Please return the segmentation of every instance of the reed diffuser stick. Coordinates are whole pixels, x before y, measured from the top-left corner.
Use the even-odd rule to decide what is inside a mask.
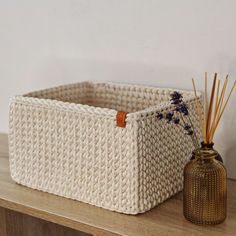
[[[192,77],[192,82],[194,90],[196,100],[196,104],[199,117],[199,121],[202,132],[202,136],[204,136],[204,127],[202,121],[203,123],[201,108],[198,96],[197,97],[197,93],[194,79]]]
[[[228,81],[228,75],[227,75],[224,82],[223,88],[221,94],[219,103],[218,107],[217,111],[218,109],[218,113],[216,119],[218,117],[222,109],[223,101],[224,101],[224,97]]]
[[[217,81],[217,86],[216,97],[214,107],[214,117],[215,117],[217,113],[217,108],[218,104],[219,100],[218,102],[219,96],[220,84],[220,80]],[[214,118],[213,121],[214,123]]]
[[[215,131],[218,126],[219,123],[226,107],[230,97],[236,85],[236,80],[235,80],[233,85],[228,96],[226,101],[220,114],[218,118],[215,126],[213,132],[213,137],[215,132]]]
[[[205,84],[204,99],[204,133],[203,137],[204,139],[204,143],[205,143],[207,142],[206,137],[206,124],[208,111],[207,113],[208,109],[207,98],[207,72],[205,72]]]
[[[228,78],[228,74],[225,79],[223,87],[221,91],[220,97],[217,105],[216,111],[216,115],[214,115],[213,123],[210,130],[210,138],[209,142],[212,142],[213,137],[213,133],[217,119],[219,116],[222,106],[224,98],[225,91],[227,86]]]
[[[219,96],[220,84],[220,80],[216,80],[218,81],[215,83],[217,83],[216,98],[213,100],[216,100],[212,103],[214,103],[214,113],[212,122],[209,133],[209,141],[211,144],[211,140],[212,134],[216,121],[217,114],[218,110]]]
[[[221,83],[220,79],[217,79],[217,73],[214,74],[210,97],[210,103],[208,108],[208,96],[207,92],[208,86],[208,79],[207,72],[205,72],[204,97],[204,112],[202,115],[201,110],[200,101],[198,97],[197,96],[196,88],[194,79],[192,79],[192,82],[195,96],[196,100],[197,110],[199,116],[199,120],[201,131],[202,129],[203,139],[204,143],[208,144],[212,143],[213,137],[221,119],[227,105],[233,91],[236,86],[236,79],[234,82],[229,93],[225,102],[224,101],[228,80],[228,75],[226,75],[222,88],[220,87]]]
[[[217,75],[217,73],[215,73],[213,82],[211,94],[210,103],[208,111],[207,124],[206,130],[207,136],[207,143],[209,143],[209,133],[211,124],[211,120],[212,114],[213,105],[215,90]]]

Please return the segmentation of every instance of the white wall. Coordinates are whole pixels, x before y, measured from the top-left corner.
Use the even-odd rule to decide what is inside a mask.
[[[236,79],[236,0],[181,0],[177,1],[163,0],[62,0],[0,0],[0,132],[8,132],[8,105],[9,99],[12,95],[60,84],[84,80],[113,81],[144,84],[191,89],[191,79],[193,75],[197,80],[198,89],[203,89],[203,75],[206,70],[212,73],[217,70],[222,77],[229,72],[231,79]],[[235,133],[236,123],[236,92],[233,96],[216,136],[216,147],[225,159],[230,177],[236,178],[236,137]]]

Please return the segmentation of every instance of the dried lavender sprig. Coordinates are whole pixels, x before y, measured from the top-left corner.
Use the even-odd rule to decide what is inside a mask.
[[[198,148],[200,148],[199,140],[196,134],[196,132],[194,126],[190,117],[189,115],[188,118],[188,119],[192,127],[194,134],[197,144]]]
[[[197,137],[193,124],[189,115],[188,107],[186,103],[184,103],[182,94],[176,91],[174,91],[174,92],[170,94],[171,100],[170,98],[171,104],[173,104],[175,107],[176,108],[172,111],[168,112],[165,116],[161,113],[158,113],[157,116],[158,119],[163,119],[164,117],[167,121],[167,123],[171,123],[178,124],[184,128],[187,132],[186,134],[190,136],[191,136],[192,141],[195,148],[196,149],[198,149],[200,147],[198,138]],[[174,116],[174,112],[176,112],[179,114],[180,114],[182,122],[184,123],[184,125],[183,127],[180,123],[180,119],[175,117]],[[187,116],[190,123],[190,125],[188,125],[184,117]]]
[[[190,124],[189,126],[183,118],[182,114],[181,113],[182,118],[183,119],[181,119],[184,124],[184,127],[181,123],[180,125],[180,119],[178,117],[174,117],[174,112],[172,111],[170,112],[169,112],[165,115],[162,113],[158,112],[156,117],[157,117],[158,120],[160,120],[164,118],[166,121],[167,119],[167,123],[171,123],[171,122],[182,127],[186,132],[187,130],[187,135],[191,136],[191,138],[193,145],[195,148],[196,150],[198,147],[196,141],[193,136],[194,133]]]
[[[182,115],[181,116],[181,117],[184,123],[185,121],[182,114],[184,114],[184,116],[187,116],[190,123],[192,127],[195,140],[196,146],[199,147],[200,147],[198,138],[197,137],[196,132],[194,128],[193,124],[189,115],[188,106],[183,102],[182,98],[183,98],[182,94],[176,91],[174,91],[171,95],[170,93],[171,99],[171,103],[175,105],[175,110]]]
[[[197,148],[198,150],[199,146],[198,141],[194,139],[192,135],[191,136],[191,137],[193,144],[196,150]],[[180,113],[181,117],[181,119],[183,122],[186,127],[188,125],[185,120],[182,114],[183,113]],[[190,125],[191,128],[194,126]],[[194,136],[195,134],[195,132],[193,131]]]

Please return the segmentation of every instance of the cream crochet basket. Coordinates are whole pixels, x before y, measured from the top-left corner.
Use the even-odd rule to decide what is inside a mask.
[[[128,214],[135,214],[147,211],[183,189],[183,168],[190,156],[193,148],[190,138],[177,126],[168,124],[163,120],[156,120],[157,111],[168,111],[172,106],[169,101],[172,89],[109,83],[82,82],[16,96],[11,100],[10,109],[10,128],[9,135],[10,167],[12,179],[20,184],[36,189],[88,203],[111,210]],[[199,135],[198,118],[196,110],[194,92],[181,91],[190,110],[191,117]]]

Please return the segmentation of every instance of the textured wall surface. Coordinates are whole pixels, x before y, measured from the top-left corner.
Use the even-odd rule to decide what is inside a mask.
[[[230,74],[231,81],[236,78],[236,33],[235,29],[236,15],[236,0],[221,0],[217,1],[209,0],[202,1],[186,0],[177,1],[139,0],[128,0],[124,1],[112,0],[44,0],[39,1],[21,0],[0,0],[0,132],[8,132],[8,108],[9,100],[12,95],[61,84],[85,80],[110,81],[144,84],[166,87],[171,87],[191,89],[191,77],[195,77],[199,91],[203,89],[203,77],[205,71],[213,72],[218,71],[222,79],[226,72]],[[236,178],[236,137],[235,133],[236,125],[236,93],[235,93],[224,115],[215,139],[216,147],[224,158],[230,177]]]

